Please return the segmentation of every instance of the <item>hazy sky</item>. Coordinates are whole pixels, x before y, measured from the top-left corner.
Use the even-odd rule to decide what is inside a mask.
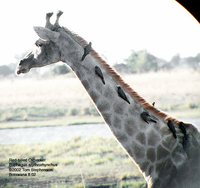
[[[15,62],[15,56],[20,55],[31,48],[38,36],[33,32],[33,26],[44,26],[45,22],[45,16],[46,12],[62,10],[64,13],[61,18],[60,23],[64,26],[80,35],[88,41],[92,41],[94,49],[108,59],[109,64],[120,62],[130,54],[131,50],[141,50],[145,49],[156,56],[169,60],[174,55],[178,53],[183,57],[191,55],[195,55],[200,52],[200,26],[196,20],[174,0],[86,0],[28,0],[19,0],[15,1],[11,0],[1,1],[0,9],[1,27],[0,33],[1,41],[1,57],[0,65]]]

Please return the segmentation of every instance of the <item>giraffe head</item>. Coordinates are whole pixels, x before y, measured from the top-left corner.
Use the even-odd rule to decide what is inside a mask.
[[[46,16],[46,26],[44,27],[34,27],[35,32],[38,34],[39,38],[35,43],[35,46],[33,50],[21,60],[17,68],[17,74],[25,73],[29,72],[31,68],[42,67],[56,62],[61,61],[61,55],[60,50],[58,45],[58,41],[60,36],[60,32],[57,31],[60,27],[58,23],[59,18],[62,13],[60,10],[57,15],[57,19],[54,25],[51,24],[49,20],[52,15],[52,13],[48,13]]]

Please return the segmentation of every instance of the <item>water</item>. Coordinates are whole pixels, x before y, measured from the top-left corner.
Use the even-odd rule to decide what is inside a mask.
[[[68,126],[50,127],[28,128],[5,129],[0,130],[0,144],[2,145],[19,144],[31,144],[44,143],[60,141],[66,141],[76,137],[81,137],[85,138],[98,137],[109,138],[113,136],[111,132],[108,127],[104,124],[90,124],[88,125],[82,125]],[[200,119],[183,119],[184,122],[189,122],[196,126],[199,130],[200,132]]]
[[[12,144],[30,144],[43,143],[59,141],[64,141],[69,140],[76,137],[82,137],[86,138],[93,137],[110,137],[113,135],[112,134],[107,126],[103,124],[91,124],[87,125],[82,125],[68,126],[48,127],[30,128],[26,128],[6,129],[0,130],[0,144],[5,144],[3,145]]]

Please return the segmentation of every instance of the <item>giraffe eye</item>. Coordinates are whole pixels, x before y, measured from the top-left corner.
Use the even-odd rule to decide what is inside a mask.
[[[38,41],[34,44],[38,47],[42,47],[44,45],[40,42]]]

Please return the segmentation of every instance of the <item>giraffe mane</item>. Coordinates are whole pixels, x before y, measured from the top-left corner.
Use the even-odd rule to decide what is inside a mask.
[[[92,51],[91,50],[90,55],[98,61],[105,69],[115,80],[118,84],[122,86],[125,91],[138,102],[143,106],[143,108],[147,110],[156,116],[157,116],[167,122],[170,120],[179,125],[180,121],[159,110],[152,105],[150,104],[134,90],[126,83],[124,81],[118,73],[104,60],[102,58],[93,48]],[[84,47],[84,46],[88,45],[88,42],[77,34],[73,32],[72,32],[66,28],[64,28],[65,31],[72,36],[72,38],[82,46]]]

